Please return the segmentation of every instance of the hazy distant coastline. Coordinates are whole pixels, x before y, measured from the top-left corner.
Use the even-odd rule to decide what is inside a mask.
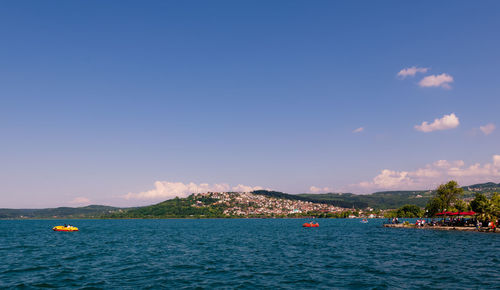
[[[361,216],[372,217],[383,217],[385,210],[395,209],[407,204],[423,207],[433,195],[435,191],[396,191],[378,192],[366,195],[357,195],[349,193],[305,194],[292,195],[280,192],[260,190],[250,194],[236,193],[207,193],[192,195],[186,198],[176,198],[148,206],[124,208],[100,205],[92,205],[81,207],[63,207],[39,209],[12,209],[4,208],[0,209],[0,219],[88,219],[117,218],[121,219],[138,218],[185,218],[189,219],[208,218],[277,218],[284,217],[289,218],[310,217],[314,216],[319,217],[341,218]],[[471,198],[476,193],[484,193],[488,195],[496,191],[500,191],[500,184],[490,182],[462,187],[464,191],[464,198]]]

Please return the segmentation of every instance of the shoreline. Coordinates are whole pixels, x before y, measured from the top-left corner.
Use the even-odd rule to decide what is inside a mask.
[[[94,218],[72,218],[59,217],[55,218],[0,218],[0,221],[15,220],[162,220],[181,219],[186,220],[209,219],[222,219],[226,220],[237,219],[348,219],[352,220],[357,219],[363,219],[361,218],[334,218],[328,217],[330,218],[308,217],[161,217],[135,218],[129,217],[131,218],[107,218],[103,217],[103,218],[98,217]],[[373,219],[385,219],[383,218],[370,218]]]
[[[407,225],[400,223],[402,224],[384,224],[383,227],[388,228],[401,228],[422,229],[438,230],[447,231],[459,231],[472,232],[493,233],[500,233],[500,230],[494,231],[493,232],[490,228],[484,227],[483,227],[479,230],[475,227],[462,227],[440,226],[424,226],[422,227],[416,226],[412,224]]]
[[[233,219],[350,219],[348,220],[364,219],[361,217],[352,218],[336,217],[317,217],[313,216],[295,217],[271,217],[273,216],[265,217],[241,217],[237,216],[229,217],[200,217],[194,216],[192,217],[122,217],[59,217],[40,217],[18,218],[0,218],[0,221],[5,220],[139,220],[143,219],[146,220],[169,219]],[[366,218],[372,220],[381,220],[387,218]]]

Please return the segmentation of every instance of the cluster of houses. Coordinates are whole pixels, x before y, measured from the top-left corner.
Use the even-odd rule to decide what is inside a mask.
[[[278,215],[289,215],[306,213],[311,212],[316,212],[333,213],[346,211],[347,209],[327,204],[318,203],[314,203],[306,201],[295,200],[275,198],[267,196],[250,193],[220,192],[209,192],[205,193],[199,193],[194,196],[197,200],[193,206],[198,207],[212,205],[225,205],[224,214],[233,216]],[[202,201],[207,200],[211,200],[210,204],[206,204]]]

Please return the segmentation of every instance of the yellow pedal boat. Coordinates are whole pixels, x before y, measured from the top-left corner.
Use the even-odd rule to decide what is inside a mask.
[[[53,226],[53,231],[63,231],[68,232],[79,231],[79,229],[77,227],[73,226],[55,226],[54,228]]]

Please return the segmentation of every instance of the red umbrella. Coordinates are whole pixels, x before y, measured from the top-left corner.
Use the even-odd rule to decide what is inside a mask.
[[[451,216],[455,215],[459,215],[459,212],[447,212],[447,214]]]
[[[476,214],[474,211],[470,211],[466,212],[461,212],[458,214],[462,215],[467,216],[472,216]]]
[[[444,215],[446,213],[442,212],[440,213],[435,214],[438,216],[440,215]]]

